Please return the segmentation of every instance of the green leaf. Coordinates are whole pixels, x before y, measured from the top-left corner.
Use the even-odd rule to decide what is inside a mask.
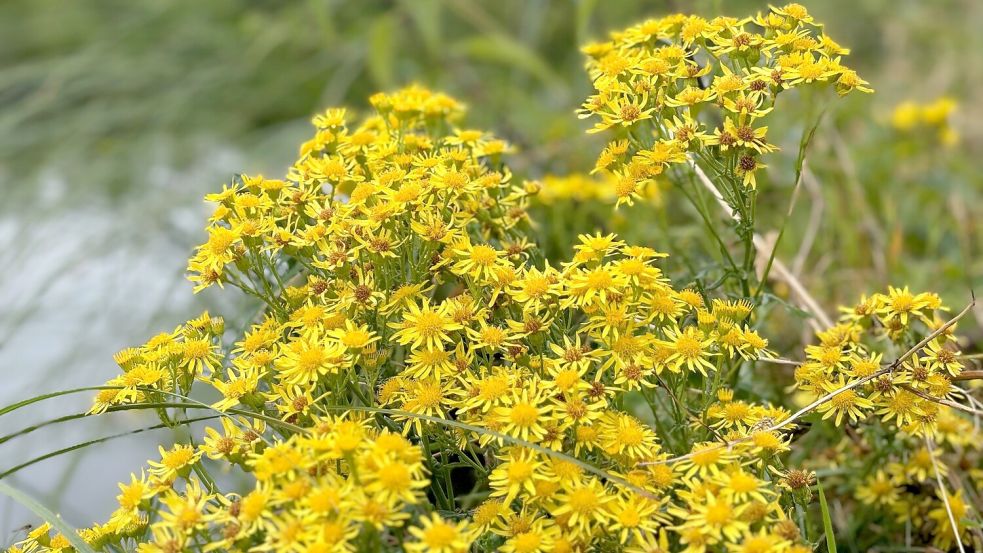
[[[827,549],[829,553],[837,553],[836,541],[827,501],[824,492],[821,482],[817,480],[821,512],[823,520],[824,530],[826,539]]]
[[[0,481],[0,493],[8,496],[28,509],[47,522],[64,536],[79,553],[96,553],[93,549],[80,538],[76,530],[63,521],[59,516],[48,509],[43,505],[28,495],[4,482]]]

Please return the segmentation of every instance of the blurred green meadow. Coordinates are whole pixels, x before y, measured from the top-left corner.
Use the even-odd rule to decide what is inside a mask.
[[[579,46],[642,18],[677,11],[741,16],[766,7],[766,2],[452,0],[360,1],[233,1],[15,0],[0,3],[0,348],[0,405],[41,392],[101,382],[117,373],[111,354],[209,308],[230,317],[251,307],[246,301],[209,293],[191,298],[183,273],[188,253],[204,236],[198,224],[209,209],[200,198],[242,172],[279,175],[295,157],[295,145],[310,135],[309,116],[329,106],[346,105],[364,111],[367,95],[415,81],[451,93],[470,105],[468,126],[492,129],[518,147],[511,164],[519,180],[589,171],[602,144],[573,113],[590,89]],[[761,229],[785,230],[776,253],[828,309],[893,284],[938,291],[950,306],[964,306],[972,289],[983,290],[983,166],[983,107],[975,101],[983,81],[983,3],[973,0],[829,0],[803,2],[839,43],[852,49],[851,65],[875,87],[876,95],[853,94],[826,112],[805,160],[809,170],[797,189],[792,168],[800,129],[776,127],[773,135],[789,154],[776,156],[761,187]],[[11,479],[77,524],[86,524],[110,512],[118,474],[142,463],[152,448],[142,435],[98,445],[100,461],[82,453],[37,463]],[[699,222],[668,189],[656,204],[613,212],[609,204],[584,200],[534,214],[574,233],[611,228],[673,254],[671,263],[700,264],[706,249],[696,231]],[[55,449],[140,426],[140,417],[119,415],[59,430],[50,427],[0,446],[0,472]],[[895,107],[903,101],[930,102],[943,96],[959,104],[950,122],[959,140],[945,145],[930,128],[901,129],[891,123]],[[5,430],[88,407],[85,395],[1,422]],[[0,545],[30,518],[10,503],[0,502]],[[545,233],[540,237],[552,260],[569,255],[566,244]],[[983,308],[965,332],[979,343]]]

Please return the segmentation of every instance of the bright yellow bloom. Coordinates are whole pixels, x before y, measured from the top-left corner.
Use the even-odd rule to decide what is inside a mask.
[[[413,553],[466,553],[474,537],[469,525],[466,521],[456,523],[445,520],[434,514],[427,517],[422,518],[419,526],[411,526],[408,531],[416,540],[405,544],[407,551]]]
[[[443,343],[451,341],[450,333],[456,330],[460,330],[462,326],[452,320],[448,313],[448,304],[442,304],[436,307],[431,306],[429,300],[424,299],[421,306],[410,303],[401,323],[390,323],[391,327],[398,330],[392,337],[401,344],[410,345],[414,350],[423,347],[434,348],[441,347]]]

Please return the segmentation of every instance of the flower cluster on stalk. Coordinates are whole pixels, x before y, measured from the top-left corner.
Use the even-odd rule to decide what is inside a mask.
[[[595,91],[579,110],[580,117],[599,119],[588,133],[614,129],[617,137],[608,143],[596,161],[594,170],[612,173],[618,206],[640,197],[656,177],[674,165],[690,161],[734,184],[734,197],[744,194],[736,185],[754,190],[758,172],[765,167],[761,158],[778,148],[769,142],[763,120],[775,109],[777,97],[784,91],[806,87],[833,87],[840,96],[855,91],[872,92],[867,83],[841,61],[850,51],[836,43],[800,4],[790,4],[747,18],[717,17],[709,20],[699,16],[678,14],[645,21],[612,34],[609,41],[590,44],[583,49]]]

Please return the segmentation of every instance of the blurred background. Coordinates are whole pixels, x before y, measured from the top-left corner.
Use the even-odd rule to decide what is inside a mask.
[[[644,18],[674,12],[742,16],[767,7],[765,2],[562,0],[249,1],[5,0],[0,9],[0,406],[44,392],[98,384],[117,374],[111,354],[207,310],[233,318],[249,305],[233,293],[192,295],[184,274],[187,255],[203,237],[203,222],[210,210],[200,199],[241,172],[280,175],[293,160],[299,143],[310,135],[310,115],[334,104],[365,110],[369,93],[417,82],[449,92],[470,105],[469,126],[492,129],[519,147],[510,165],[520,179],[590,170],[601,143],[573,113],[590,89],[578,46]],[[983,84],[983,3],[973,0],[809,0],[803,2],[837,42],[854,49],[848,61],[878,91],[832,104],[808,156],[810,171],[778,252],[826,307],[896,284],[939,291],[953,308],[966,304],[972,287],[983,291],[981,135],[983,105],[975,103]],[[117,482],[154,455],[163,430],[113,440],[34,464],[9,479],[78,526],[105,518],[114,507]],[[121,413],[47,427],[0,444],[0,473],[60,448],[154,424],[151,415]],[[762,230],[778,229],[793,189],[790,154],[775,156],[761,197]],[[91,392],[43,402],[0,419],[0,435],[89,407]],[[609,205],[582,205],[561,222],[545,207],[539,213],[542,226],[567,225],[583,231],[619,224]],[[958,105],[943,128],[907,123],[903,102],[929,103],[949,97]],[[655,233],[635,225],[636,235],[673,254],[690,246],[685,219]],[[32,517],[0,498],[0,547],[14,540]],[[651,209],[664,209],[682,201],[667,190]]]

